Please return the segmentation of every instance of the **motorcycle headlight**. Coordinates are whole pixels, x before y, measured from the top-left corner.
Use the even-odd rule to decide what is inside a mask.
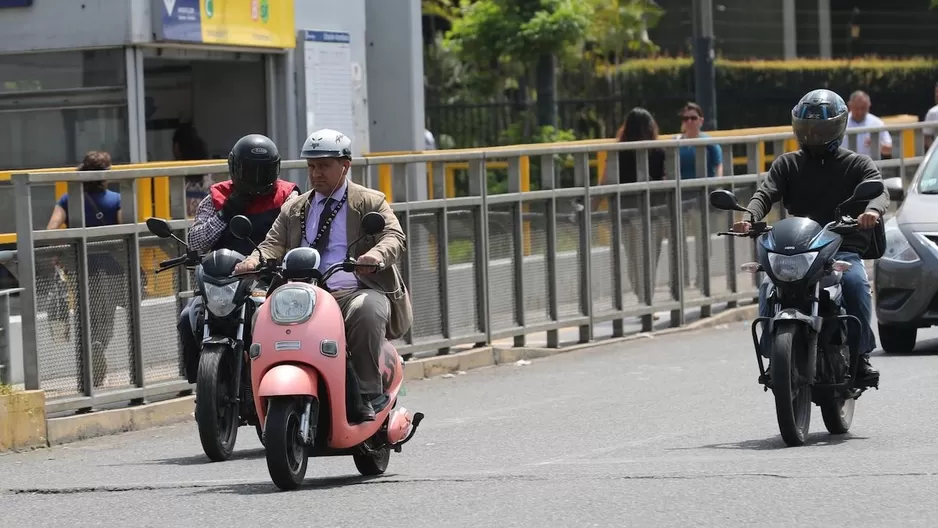
[[[316,299],[313,291],[306,288],[298,287],[288,287],[282,288],[273,295],[273,298],[268,300],[271,304],[270,313],[274,322],[278,324],[293,324],[305,321],[310,317],[314,308]]]
[[[793,282],[803,279],[816,258],[819,252],[808,252],[790,256],[774,253],[769,254],[769,263],[773,274],[777,280],[785,282]]]
[[[205,298],[205,307],[214,315],[221,317],[227,317],[236,307],[234,300],[239,284],[239,281],[235,281],[230,283],[222,285],[217,285],[205,282],[203,287]]]
[[[919,260],[918,256],[908,240],[900,230],[895,222],[887,222],[885,231],[886,247],[882,259],[906,263],[911,263]]]

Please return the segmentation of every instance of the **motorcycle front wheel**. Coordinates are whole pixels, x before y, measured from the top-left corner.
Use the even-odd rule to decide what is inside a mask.
[[[229,392],[230,383],[235,383],[233,361],[235,356],[227,347],[219,345],[207,345],[201,352],[198,371],[195,414],[201,443],[204,451],[210,460],[217,462],[228,460],[233,452],[237,438],[239,423],[239,414],[237,405],[230,401]]]
[[[305,478],[308,464],[308,454],[306,446],[302,444],[300,436],[300,424],[302,412],[297,400],[293,398],[275,398],[270,403],[264,433],[264,442],[269,473],[274,484],[280,489],[285,491],[294,490],[300,487]]]
[[[809,430],[812,406],[811,389],[808,383],[801,380],[807,371],[806,358],[810,355],[803,349],[807,344],[795,325],[786,325],[778,329],[774,337],[774,344],[771,356],[771,376],[779,429],[784,442],[791,447],[803,445]]]

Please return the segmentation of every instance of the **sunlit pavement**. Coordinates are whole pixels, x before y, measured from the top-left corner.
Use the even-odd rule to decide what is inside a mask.
[[[851,434],[829,437],[815,406],[808,445],[786,449],[777,432],[772,397],[756,383],[757,373],[746,322],[711,329],[636,340],[532,362],[471,371],[463,375],[408,383],[400,404],[427,414],[416,438],[391,459],[388,475],[374,479],[359,478],[350,458],[312,459],[304,489],[279,493],[270,482],[262,450],[251,428],[242,428],[234,460],[209,464],[201,452],[194,423],[125,434],[29,453],[0,456],[0,526],[20,527],[87,526],[405,526],[409,527],[606,526],[934,526],[938,520],[938,430],[933,392],[938,384],[938,338],[938,331],[922,331],[918,353],[906,356],[875,356],[874,363],[882,372],[882,390],[867,392],[859,401]]]

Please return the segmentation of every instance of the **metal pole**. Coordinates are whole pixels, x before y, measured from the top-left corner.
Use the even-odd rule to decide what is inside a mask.
[[[783,30],[783,47],[784,57],[787,61],[797,58],[797,37],[795,0],[782,0]]]
[[[694,60],[695,82],[695,95],[696,101],[703,109],[705,116],[704,129],[713,130],[717,128],[717,115],[714,58],[715,54],[713,47],[714,38],[713,27],[713,11],[712,0],[694,0]]]
[[[12,380],[13,376],[10,349],[10,310],[9,295],[4,294],[0,294],[0,383],[8,385],[13,385]]]
[[[832,47],[831,15],[830,0],[818,0],[818,19],[819,43],[820,57],[823,59],[831,59],[833,54]]]

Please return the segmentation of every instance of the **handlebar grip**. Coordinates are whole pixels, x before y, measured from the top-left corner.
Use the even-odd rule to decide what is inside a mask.
[[[175,266],[184,262],[187,260],[187,255],[182,256],[166,260],[159,263],[159,268],[167,268]]]

